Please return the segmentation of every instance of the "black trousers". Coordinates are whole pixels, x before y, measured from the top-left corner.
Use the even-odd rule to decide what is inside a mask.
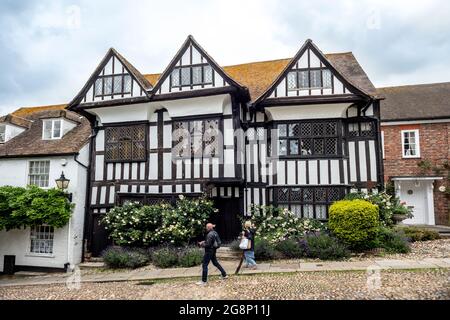
[[[208,249],[210,250],[205,250],[205,252],[202,265],[202,280],[203,282],[207,282],[208,270],[208,266],[210,262],[211,261],[214,266],[220,271],[223,277],[225,277],[226,273],[222,266],[221,266],[217,260],[216,255],[216,249]]]

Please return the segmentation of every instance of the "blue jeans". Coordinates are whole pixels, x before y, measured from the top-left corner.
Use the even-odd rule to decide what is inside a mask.
[[[254,251],[249,250],[245,250],[247,251],[244,251],[244,255],[247,267],[248,266],[256,266]]]
[[[216,249],[211,249],[209,250],[205,250],[205,252],[202,265],[202,280],[203,282],[207,282],[208,270],[208,266],[210,262],[217,268],[218,268],[221,273],[222,277],[223,277],[227,276],[225,271],[222,267],[217,260],[216,255]]]

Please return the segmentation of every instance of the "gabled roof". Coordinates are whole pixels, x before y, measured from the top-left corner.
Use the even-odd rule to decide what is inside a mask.
[[[201,47],[191,34],[189,35],[177,53],[163,72],[162,74],[158,75],[157,80],[154,84],[153,95],[157,92],[164,81],[170,74],[175,66],[182,56],[187,48],[191,45],[199,51],[199,52],[206,60],[211,66],[216,71],[224,78],[226,82],[240,89],[247,90],[244,86],[228,75],[226,71]],[[145,77],[148,79],[148,76]]]
[[[263,94],[283,71],[293,58],[286,58],[274,60],[245,63],[236,65],[224,66],[222,68],[228,75],[244,86],[248,88],[252,101],[254,101]],[[339,72],[346,77],[349,81],[362,90],[369,93],[374,96],[381,98],[374,86],[365,73],[351,52],[339,53],[325,54],[325,56],[336,69]],[[147,74],[144,75],[149,82],[155,85],[159,80],[162,74]]]
[[[110,48],[105,56],[89,78],[89,79],[82,89],[68,105],[69,110],[76,105],[80,103],[99,74],[108,63],[112,56],[116,57],[130,74],[132,78],[134,78],[142,88],[147,96],[149,96],[149,92],[153,88],[151,84],[134,66],[113,48]]]
[[[423,120],[445,118],[450,118],[450,81],[443,83],[439,83],[386,87],[377,89],[379,93],[385,96],[385,100],[381,102],[381,121],[388,121],[417,120]]]
[[[23,119],[29,123],[29,127],[25,131],[3,144],[0,144],[0,158],[61,155],[77,154],[83,146],[88,142],[91,132],[90,124],[87,119],[74,112],[65,110],[66,105],[55,105],[51,106],[21,108],[13,112],[11,116],[17,118]],[[71,130],[60,139],[50,140],[42,140],[42,119],[49,118],[56,118],[63,117],[75,123],[76,127]]]
[[[307,39],[305,42],[296,54],[287,64],[283,70],[279,74],[275,79],[271,85],[255,100],[255,104],[257,104],[265,99],[270,96],[270,95],[281,82],[283,79],[307,50],[311,50],[326,67],[343,83],[345,84],[352,93],[363,96],[372,97],[370,93],[366,90],[355,85],[348,77],[348,73],[351,73],[353,76],[357,71],[360,75],[362,69],[351,54],[351,58],[355,60],[348,64],[343,64],[342,67],[349,69],[347,65],[351,65],[354,69],[353,72],[348,72],[351,70],[346,70],[347,72],[347,76],[336,69],[333,63],[330,62],[327,58],[314,44],[311,39]],[[355,67],[358,66],[359,68]]]

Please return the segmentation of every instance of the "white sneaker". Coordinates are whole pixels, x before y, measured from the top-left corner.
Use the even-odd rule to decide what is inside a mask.
[[[207,282],[201,281],[200,281],[195,284],[201,286],[206,286],[207,284]]]
[[[224,280],[228,279],[230,277],[227,275],[225,276],[221,276],[221,279]]]

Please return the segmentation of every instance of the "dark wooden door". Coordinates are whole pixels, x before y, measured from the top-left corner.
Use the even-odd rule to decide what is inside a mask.
[[[221,238],[222,241],[228,242],[236,239],[241,231],[241,223],[239,218],[241,214],[241,207],[239,198],[214,198],[215,206],[218,210],[218,214],[214,215],[211,219],[212,223],[216,224],[216,230]]]
[[[102,251],[106,249],[112,242],[108,237],[108,233],[104,226],[100,222],[103,215],[96,214],[92,216],[92,233],[91,252],[94,257],[97,257],[101,255]]]

